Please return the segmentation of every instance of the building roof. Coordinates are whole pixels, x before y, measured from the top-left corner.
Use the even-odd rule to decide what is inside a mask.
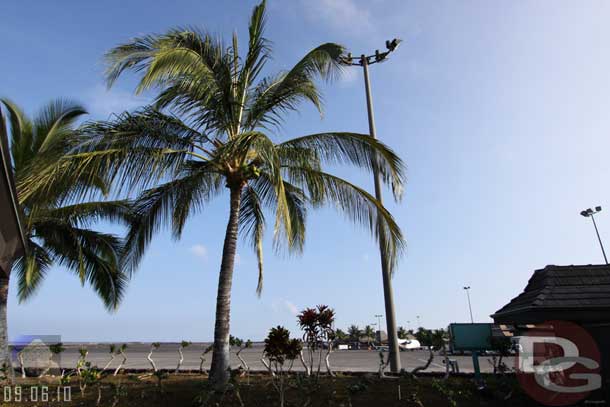
[[[491,316],[498,323],[533,323],[556,319],[571,320],[579,322],[608,322],[610,318],[610,265],[582,265],[560,266],[550,265],[534,272],[523,292]]]
[[[11,266],[14,259],[25,251],[25,237],[20,222],[18,205],[9,152],[9,148],[7,136],[4,130],[6,129],[4,118],[0,111],[0,219],[3,219],[0,223],[0,274],[9,275]]]

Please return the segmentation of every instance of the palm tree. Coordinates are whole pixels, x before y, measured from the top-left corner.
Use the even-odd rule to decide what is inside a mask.
[[[374,342],[376,337],[376,333],[375,331],[372,327],[371,325],[366,325],[363,331],[363,336],[367,338],[367,341],[370,346],[371,342],[371,340],[372,338]]]
[[[52,265],[61,265],[77,275],[83,285],[87,281],[100,297],[108,310],[114,310],[120,304],[128,277],[119,269],[122,240],[113,235],[96,231],[90,228],[91,224],[101,219],[127,219],[129,215],[129,204],[123,201],[94,201],[78,202],[87,192],[91,198],[98,192],[106,192],[107,185],[102,177],[84,173],[77,175],[67,172],[45,187],[45,191],[24,188],[22,181],[36,179],[49,165],[53,165],[82,141],[74,131],[74,122],[87,112],[76,103],[58,99],[48,104],[32,119],[28,117],[10,100],[0,98],[0,103],[6,109],[8,121],[0,109],[0,133],[9,134],[7,123],[10,123],[10,147],[12,163],[27,242],[27,252],[13,263],[12,272],[16,273],[19,301],[27,300],[35,294]],[[6,310],[9,282],[9,277],[0,279],[0,307],[3,311],[0,320],[0,329],[6,334]],[[5,334],[0,340],[1,361],[9,362],[7,339]]]
[[[335,337],[338,342],[342,343],[346,341],[349,337],[349,335],[340,329],[336,329],[335,332]]]
[[[397,334],[398,338],[401,339],[406,339],[408,334],[407,330],[403,327],[401,325],[398,329]]]
[[[267,133],[271,129],[279,130],[283,114],[297,109],[299,102],[310,101],[321,111],[321,95],[315,82],[317,78],[332,79],[340,70],[343,47],[332,43],[323,44],[308,52],[291,70],[259,79],[270,54],[269,42],[263,35],[265,20],[265,1],[254,8],[250,21],[248,50],[240,56],[236,34],[228,46],[217,37],[195,29],[174,29],[164,34],[141,37],[111,50],[107,55],[108,64],[107,78],[110,86],[127,70],[141,74],[136,91],[159,89],[153,105],[130,113],[126,112],[106,122],[90,123],[86,129],[92,140],[82,150],[57,165],[57,169],[66,166],[75,171],[102,173],[114,178],[119,190],[143,190],[134,206],[137,217],[128,234],[124,264],[135,269],[154,233],[164,224],[171,224],[174,238],[179,238],[189,217],[202,210],[205,204],[224,190],[229,190],[229,216],[224,242],[218,284],[213,354],[210,380],[219,388],[228,381],[231,289],[236,245],[240,233],[248,237],[258,258],[258,295],[263,287],[263,239],[267,210],[275,213],[274,248],[299,253],[304,247],[307,209],[330,205],[336,207],[350,219],[367,227],[377,239],[383,241],[394,266],[404,246],[402,234],[389,212],[371,195],[357,186],[323,170],[323,164],[350,164],[367,171],[376,168],[398,198],[403,185],[403,163],[390,149],[367,135],[348,133],[326,133],[309,135],[282,142],[274,142]],[[35,186],[59,175],[56,169],[31,183]]]
[[[348,334],[350,341],[354,342],[358,342],[361,336],[362,336],[362,332],[357,325],[351,325],[348,329]]]

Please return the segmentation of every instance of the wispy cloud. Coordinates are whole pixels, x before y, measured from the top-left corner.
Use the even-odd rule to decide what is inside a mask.
[[[301,4],[306,12],[306,16],[317,21],[322,21],[332,29],[339,30],[344,33],[356,35],[361,35],[373,28],[372,19],[369,11],[363,7],[354,0],[301,0]]]
[[[104,85],[97,85],[85,93],[85,102],[88,109],[94,119],[107,119],[113,114],[118,114],[128,110],[132,110],[150,103],[149,99],[141,96],[137,96],[130,92],[115,88],[108,90]]]
[[[204,245],[200,244],[196,244],[192,246],[191,246],[189,250],[194,255],[202,259],[207,260],[208,256],[208,250]]]
[[[287,311],[293,315],[298,315],[299,311],[296,305],[292,302],[288,300],[284,299],[277,299],[272,302],[271,306],[274,312],[285,312]]]
[[[295,304],[287,300],[284,300],[284,305],[285,307],[291,314],[296,315],[299,313],[298,309]]]

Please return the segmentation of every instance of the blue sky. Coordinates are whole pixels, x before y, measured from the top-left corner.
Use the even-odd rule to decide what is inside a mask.
[[[610,122],[610,47],[609,4],[605,2],[531,1],[527,2],[451,1],[269,0],[267,33],[276,52],[268,70],[286,69],[317,44],[331,40],[346,45],[356,54],[384,47],[384,40],[398,36],[405,41],[389,62],[371,67],[378,136],[398,152],[408,165],[408,182],[402,204],[387,203],[407,237],[408,249],[393,280],[398,324],[414,328],[419,314],[421,325],[434,328],[469,319],[463,285],[470,285],[475,320],[482,321],[522,290],[533,270],[549,264],[589,264],[603,261],[590,222],[578,215],[581,209],[610,202],[608,158]],[[107,93],[102,80],[102,53],[136,35],[162,31],[177,25],[197,25],[227,36],[236,28],[243,43],[252,2],[174,1],[41,2],[5,0],[0,5],[0,36],[4,53],[0,67],[0,91],[32,113],[51,98],[62,96],[83,101],[95,119],[142,105],[147,98],[132,96],[133,79],[125,78]],[[65,340],[211,340],[219,258],[227,215],[228,197],[223,195],[190,221],[181,241],[173,242],[167,232],[157,235],[117,314],[106,314],[100,301],[65,270],[53,269],[36,298],[18,305],[13,285],[9,303],[10,337],[22,334],[61,334]],[[282,324],[295,331],[295,311],[324,302],[337,309],[338,325],[375,323],[374,314],[384,313],[377,247],[368,234],[329,209],[311,213],[304,256],[288,258],[274,255],[270,244],[266,244],[266,284],[262,298],[256,297],[256,261],[248,245],[240,244],[233,291],[232,332],[238,336],[261,339],[272,325]],[[284,128],[273,137],[279,139],[328,130],[368,131],[361,73],[356,67],[335,83],[324,87],[326,108],[323,120],[309,105],[287,118]],[[347,168],[337,172],[371,189],[371,178]],[[610,217],[603,212],[597,219],[603,236],[610,239]]]

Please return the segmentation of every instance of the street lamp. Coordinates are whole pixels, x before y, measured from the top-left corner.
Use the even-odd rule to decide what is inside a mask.
[[[395,373],[400,372],[401,368],[399,353],[396,322],[394,306],[393,293],[389,268],[389,263],[385,249],[385,238],[380,233],[379,242],[385,307],[389,354],[390,370]],[[387,51],[381,52],[377,50],[371,55],[362,54],[358,59],[353,58],[352,54],[350,53],[343,57],[341,62],[346,65],[355,66],[360,66],[363,68],[367,107],[370,137],[377,139],[373,111],[373,106],[368,66],[372,64],[385,61],[391,52],[395,51],[401,42],[401,40],[396,38],[385,42]],[[377,164],[374,161],[372,164],[374,175],[375,196],[378,202],[382,203],[381,179],[377,168]]]
[[[471,287],[469,286],[462,287],[466,292],[468,300],[469,311],[470,313],[471,323],[474,323],[471,304],[470,298],[469,291]]]
[[[377,318],[378,322],[376,323],[379,334],[379,341],[381,344],[381,318],[384,316],[380,314],[375,314],[374,317]]]
[[[592,220],[598,240],[601,248],[602,252],[606,265],[608,265],[608,261],[600,235],[595,221],[594,215],[600,212],[601,212],[602,208],[601,206],[597,206],[593,209],[589,208],[580,212],[581,215],[585,217],[590,217]]]

